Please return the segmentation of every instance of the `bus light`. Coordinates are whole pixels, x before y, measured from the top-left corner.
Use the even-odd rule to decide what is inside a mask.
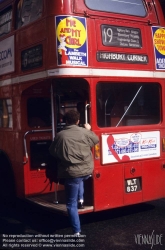
[[[98,144],[96,144],[94,148],[95,148],[95,159],[100,159],[100,145]]]
[[[165,138],[162,138],[162,151],[165,151]]]

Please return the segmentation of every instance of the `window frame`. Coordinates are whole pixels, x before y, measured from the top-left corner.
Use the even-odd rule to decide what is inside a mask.
[[[134,14],[132,13],[133,14],[129,13],[123,13],[122,11],[118,12],[120,11],[112,11],[112,9],[108,11],[107,8],[107,7],[106,5],[104,9],[103,7],[105,6],[103,4],[104,0],[101,1],[101,8],[97,8],[94,6],[97,6],[95,1],[93,7],[89,6],[91,4],[86,2],[91,1],[89,0],[84,0],[86,7],[91,10],[96,11],[105,12],[117,14],[130,16],[134,16],[142,18],[145,18],[147,15],[147,10],[145,4],[144,6],[144,1],[142,0],[139,0],[139,2],[141,1],[142,4],[140,5],[143,5],[145,14],[141,15]],[[137,8],[135,8],[135,13],[137,13]],[[111,6],[113,5],[111,4],[110,4]],[[119,10],[119,8],[116,9]],[[114,0],[109,0],[112,1]],[[123,9],[122,7],[121,9]]]
[[[120,127],[133,126],[156,125],[160,123],[162,119],[161,97],[162,93],[161,86],[158,82],[114,82],[99,81],[96,85],[96,100],[97,126],[101,128],[111,128]],[[146,98],[148,92],[147,91],[151,86],[154,87],[153,91],[149,93],[151,93],[151,97]],[[111,95],[111,103],[108,110],[105,105],[108,103],[108,99]],[[132,98],[130,91],[125,91],[129,89],[134,91],[137,87],[137,92],[132,93]],[[120,100],[119,94],[123,94],[122,95],[123,100]],[[141,91],[140,86],[146,86],[142,89],[143,93],[139,91]],[[152,94],[153,95],[158,98],[154,101]],[[104,88],[102,88],[103,84],[107,84]],[[114,100],[113,101],[112,94],[113,89]],[[124,105],[127,99],[128,105]],[[108,84],[115,86],[110,86],[108,90]],[[130,100],[126,98],[129,94]],[[102,96],[102,99],[99,100],[99,96]],[[119,88],[119,93],[117,93],[117,88]],[[152,110],[152,104],[155,107]],[[159,106],[159,110],[155,108]],[[109,120],[107,124],[107,116]],[[136,113],[130,113],[134,111]],[[100,86],[100,91],[98,90]],[[138,96],[139,92],[141,94]],[[143,101],[141,100],[143,97]]]

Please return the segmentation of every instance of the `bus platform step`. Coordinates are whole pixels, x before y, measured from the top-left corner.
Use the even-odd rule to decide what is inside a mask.
[[[67,211],[65,201],[65,196],[63,191],[59,191],[57,196],[58,198],[56,202],[55,192],[53,192],[45,194],[41,194],[33,196],[30,196],[26,197],[26,200],[35,204],[41,206],[45,209],[49,209],[53,212],[57,212],[62,213],[66,215],[67,215]],[[85,214],[83,213],[93,212],[93,206],[89,205],[88,202],[84,205],[84,209],[80,209],[78,210],[79,214]]]

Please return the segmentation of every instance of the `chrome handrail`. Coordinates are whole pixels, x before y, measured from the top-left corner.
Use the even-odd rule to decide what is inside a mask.
[[[87,107],[89,106],[90,108],[90,104],[86,104],[85,107],[85,124],[89,123],[88,122],[88,114]]]
[[[26,132],[25,131],[24,138],[24,146],[26,161],[22,163],[25,164],[28,162],[28,155],[26,141],[26,136],[31,133],[47,132],[52,132],[52,129],[47,129],[45,130],[30,130]]]

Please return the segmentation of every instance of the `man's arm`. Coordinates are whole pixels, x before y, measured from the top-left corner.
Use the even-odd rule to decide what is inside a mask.
[[[88,124],[84,124],[85,129],[89,132],[87,133],[90,145],[92,147],[99,142],[99,139],[97,135],[92,131],[91,130],[91,125],[87,123]]]

